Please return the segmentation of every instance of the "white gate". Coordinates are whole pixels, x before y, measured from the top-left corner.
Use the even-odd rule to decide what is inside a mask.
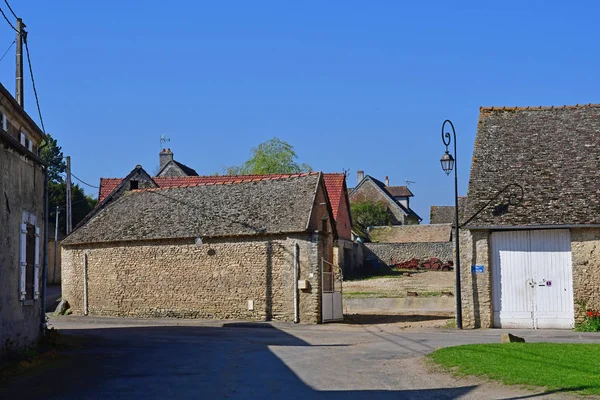
[[[321,260],[322,282],[322,322],[340,321],[343,320],[342,287],[342,272],[340,267],[331,263],[322,258]]]
[[[494,326],[505,328],[559,328],[568,329],[574,327],[572,271],[570,230],[529,230],[519,231],[493,232],[491,237]]]

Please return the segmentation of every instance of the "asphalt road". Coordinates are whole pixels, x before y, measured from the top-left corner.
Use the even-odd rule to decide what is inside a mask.
[[[569,398],[566,394],[532,392],[474,379],[458,380],[446,374],[430,372],[421,358],[438,347],[470,343],[498,342],[502,330],[461,331],[449,330],[406,331],[397,329],[392,325],[373,325],[351,326],[340,324],[316,326],[238,322],[159,320],[131,320],[112,318],[57,317],[50,322],[77,345],[56,362],[35,370],[0,385],[0,399],[272,399],[412,399]],[[531,341],[576,342],[600,342],[598,336],[562,331],[513,331]]]

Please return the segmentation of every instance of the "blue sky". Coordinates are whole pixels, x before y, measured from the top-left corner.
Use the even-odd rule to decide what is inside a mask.
[[[459,192],[466,195],[479,106],[552,105],[600,102],[600,42],[596,28],[600,5],[592,1],[418,1],[174,1],[134,0],[75,1],[14,0],[10,3],[28,26],[31,55],[46,128],[72,157],[73,173],[96,186],[100,177],[124,176],[139,163],[152,173],[158,164],[159,136],[168,135],[175,158],[205,175],[222,171],[222,166],[239,164],[247,159],[250,148],[276,135],[294,145],[300,160],[328,173],[350,169],[349,186],[355,185],[357,169],[381,179],[388,175],[392,184],[399,185],[410,179],[415,197],[410,205],[428,222],[430,205],[453,204],[453,181],[442,172],[438,161],[444,150],[439,133],[445,118],[453,120],[458,136]],[[0,63],[0,81],[14,93],[14,48]],[[0,52],[14,40],[14,32],[0,20]],[[38,121],[30,81],[26,82],[26,110]]]

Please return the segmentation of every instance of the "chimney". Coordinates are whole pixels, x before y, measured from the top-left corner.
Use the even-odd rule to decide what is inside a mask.
[[[360,183],[364,178],[364,172],[363,170],[359,170],[358,172],[357,170],[357,182]]]
[[[389,187],[389,178],[387,175],[385,178],[385,183],[386,187]]]
[[[173,154],[170,149],[163,149],[159,154],[159,163],[160,161],[159,169],[161,169],[168,163],[173,160]]]

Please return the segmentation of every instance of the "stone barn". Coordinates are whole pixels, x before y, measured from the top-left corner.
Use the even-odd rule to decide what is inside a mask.
[[[336,231],[322,173],[308,173],[279,178],[260,177],[219,184],[200,184],[189,186],[130,190],[94,214],[62,241],[63,296],[70,304],[74,314],[105,315],[109,316],[203,318],[293,321],[307,323],[323,323],[322,302],[324,289],[333,286],[333,278],[327,267],[332,260]]]
[[[465,327],[537,328],[555,328],[570,329],[585,316],[586,309],[600,310],[600,105],[577,105],[579,106],[508,108],[482,108],[480,112],[465,213],[469,218],[461,235],[461,278],[463,302],[463,321]]]

